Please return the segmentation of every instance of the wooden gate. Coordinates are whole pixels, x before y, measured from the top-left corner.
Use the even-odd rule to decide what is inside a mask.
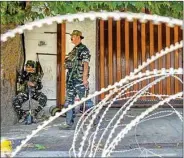
[[[97,20],[97,57],[98,65],[97,63],[98,71],[97,72],[98,90],[109,85],[111,85],[116,82],[123,78],[144,62],[148,58],[158,52],[162,49],[182,40],[182,30],[177,25],[173,28],[169,27],[165,24],[154,25],[151,21],[145,23],[141,23],[135,19],[132,23],[124,19],[118,21],[114,21],[111,17],[107,20]],[[168,54],[144,69],[142,72],[144,72],[147,70],[160,69],[164,67],[167,68],[173,67],[174,68],[182,67],[183,57],[182,48],[176,51]],[[177,80],[172,77],[169,77],[153,87],[148,91],[156,94],[166,94],[170,95],[182,91],[182,84]],[[136,91],[140,89],[152,81],[154,80],[152,79],[146,80],[134,86],[131,91],[135,90]],[[147,100],[154,100],[157,98],[151,97],[143,97],[140,99]],[[103,99],[106,94],[102,94],[99,99]],[[182,75],[178,76],[182,79]]]

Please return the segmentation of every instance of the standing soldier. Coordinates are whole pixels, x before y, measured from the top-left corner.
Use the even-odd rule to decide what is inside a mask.
[[[28,100],[29,100],[29,89],[31,98],[39,102],[40,105],[34,110],[34,116],[38,116],[37,115],[42,109],[46,104],[47,100],[47,97],[41,92],[40,91],[42,88],[43,87],[41,81],[41,74],[37,74],[35,70],[36,65],[34,61],[30,60],[28,60],[26,64],[25,70],[18,78],[18,84],[19,82],[18,90],[18,94],[13,100],[13,106],[18,116],[19,120],[19,122],[25,121],[27,113],[22,108],[22,104]]]
[[[78,95],[80,99],[88,95],[89,91],[89,85],[88,81],[89,73],[89,64],[91,55],[90,54],[89,50],[85,45],[81,43],[81,41],[84,37],[82,36],[82,32],[81,32],[77,30],[73,30],[72,34],[70,34],[71,36],[71,40],[72,42],[75,46],[65,59],[65,66],[68,71],[67,73],[66,86],[66,90],[67,94],[65,102],[64,107],[68,107],[68,105],[74,104],[74,102],[76,95]],[[66,114],[66,122],[62,124],[61,128],[59,129],[70,129],[74,123],[75,112],[75,108],[72,108],[74,109],[68,111]],[[89,100],[85,103],[91,106],[93,106],[93,104],[91,100]]]

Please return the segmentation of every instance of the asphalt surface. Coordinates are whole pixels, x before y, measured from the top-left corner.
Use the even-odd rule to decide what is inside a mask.
[[[183,130],[183,124],[176,114],[172,112],[174,110],[170,108],[160,108],[148,115],[155,114],[149,118],[143,120],[135,127],[131,129],[119,143],[116,147],[114,151],[112,152],[111,157],[173,157],[182,157],[183,151],[183,140],[182,136]],[[72,145],[74,133],[74,130],[59,130],[60,125],[65,121],[65,117],[59,117],[51,123],[30,140],[22,149],[16,156],[19,157],[69,157],[69,151]],[[13,149],[20,144],[21,140],[23,140],[41,123],[26,125],[20,123],[13,126],[1,127],[1,137],[7,138],[12,141]],[[131,108],[125,117],[120,123],[117,129],[113,135],[113,138],[116,137],[119,132],[137,116],[147,108]],[[112,108],[108,113],[103,122],[100,128],[101,129],[97,136],[97,141],[109,122],[115,114],[119,108]],[[101,150],[104,146],[108,136],[109,132],[106,134],[102,140],[100,148],[97,154],[100,158]],[[77,145],[79,145],[83,136],[82,132],[79,136],[80,137],[76,142]],[[182,115],[184,109],[180,108],[175,109]],[[75,120],[77,121],[79,119],[79,115]],[[85,152],[86,147],[85,145],[83,153]],[[89,132],[93,133],[94,129]]]

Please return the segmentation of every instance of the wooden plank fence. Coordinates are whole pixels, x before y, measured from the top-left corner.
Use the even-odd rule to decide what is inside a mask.
[[[146,59],[167,46],[168,48],[172,44],[182,40],[182,31],[177,25],[173,28],[169,27],[165,24],[154,25],[153,22],[149,21],[146,23],[141,23],[135,19],[133,22],[128,22],[127,20],[123,19],[117,21],[113,21],[110,17],[107,21],[99,20],[97,29],[97,34],[100,34],[98,41],[97,48],[97,58],[99,55],[98,64],[100,70],[97,75],[99,76],[98,90],[116,82],[123,78],[136,68],[141,64],[146,61]],[[182,55],[182,50],[177,50],[161,58],[157,61],[151,64],[146,68],[142,72],[149,70],[174,67],[175,68],[181,67],[183,62],[181,57],[178,57]],[[170,95],[178,92],[182,90],[182,84],[177,80],[172,77],[169,77],[152,87],[149,92],[157,94],[165,94]],[[142,88],[155,79],[153,77],[152,79],[143,81],[142,83],[134,85],[135,86],[129,90],[138,90]],[[158,99],[155,97],[143,97],[140,99]],[[101,99],[105,98],[103,93],[100,98]],[[179,77],[182,78],[181,74]]]

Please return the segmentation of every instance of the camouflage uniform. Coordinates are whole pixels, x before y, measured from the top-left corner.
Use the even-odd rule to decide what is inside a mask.
[[[39,91],[42,89],[41,76],[36,73],[32,73],[25,71],[24,70],[22,74],[18,76],[18,82],[20,85],[17,90],[18,91],[18,95],[17,96],[13,98],[13,106],[19,118],[20,119],[24,117],[26,113],[27,112],[22,109],[22,104],[28,100],[29,100],[29,91],[30,89],[31,98],[39,102],[40,106],[37,107],[34,112],[35,116],[37,115],[40,110],[46,105],[47,99],[46,95]],[[28,81],[36,83],[35,84],[35,86],[29,88],[27,84]],[[30,60],[26,63],[33,63],[34,65],[34,61],[30,61]]]
[[[86,62],[88,62],[89,64],[90,58],[90,53],[88,49],[84,44],[80,43],[79,45],[75,46],[71,52],[68,55],[65,60],[65,66],[67,70],[68,68],[66,84],[67,82],[66,90],[67,94],[64,106],[66,107],[70,104],[73,104],[77,93],[80,99],[84,97],[85,97],[85,90],[87,96],[89,92],[89,89],[86,89],[84,85],[83,84],[83,75],[84,67],[83,63]],[[73,110],[68,111],[66,115],[66,122],[68,125],[72,125],[74,123],[75,109],[71,109]],[[89,100],[88,102],[87,100],[88,105],[91,104],[89,105],[93,104],[91,100]],[[89,76],[89,67],[88,69],[88,78]]]

